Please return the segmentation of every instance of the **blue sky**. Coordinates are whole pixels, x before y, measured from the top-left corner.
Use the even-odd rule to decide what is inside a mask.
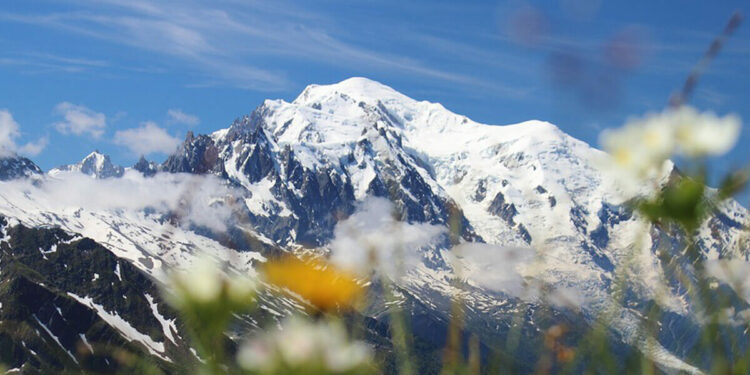
[[[189,130],[207,132],[226,127],[235,118],[250,112],[266,98],[292,99],[309,83],[333,83],[352,76],[364,76],[383,82],[412,97],[442,103],[445,107],[484,123],[505,124],[540,118],[554,123],[572,135],[594,145],[602,128],[620,125],[628,116],[661,109],[736,9],[750,15],[747,1],[607,1],[601,0],[521,1],[250,1],[228,0],[206,1],[76,0],[66,1],[4,1],[0,7],[0,108],[11,114],[21,133],[13,141],[44,169],[77,161],[94,149],[109,153],[118,164],[132,165],[143,152],[152,160],[163,161],[166,151]],[[711,109],[721,114],[733,112],[750,121],[750,24],[742,25],[701,79],[691,103],[701,109]],[[747,147],[740,147],[716,164],[723,168],[748,161]],[[750,132],[744,130],[741,143],[750,141]]]

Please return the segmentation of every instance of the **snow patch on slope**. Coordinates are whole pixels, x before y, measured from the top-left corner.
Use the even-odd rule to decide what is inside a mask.
[[[76,233],[95,240],[120,257],[126,259],[157,279],[163,279],[166,267],[183,267],[191,263],[198,251],[206,251],[246,272],[254,273],[251,266],[252,262],[265,260],[258,252],[246,251],[239,252],[225,247],[213,240],[190,231],[188,226],[201,225],[223,230],[231,212],[227,205],[209,203],[214,199],[224,199],[234,193],[215,177],[180,174],[160,174],[152,178],[145,178],[136,172],[129,172],[119,179],[95,180],[76,174],[68,174],[63,177],[45,179],[39,183],[23,180],[0,182],[0,213],[29,227],[56,225],[71,233]],[[172,214],[174,221],[164,220]]]
[[[162,330],[164,334],[173,344],[177,345],[174,336],[178,331],[175,323],[175,319],[168,320],[162,315],[158,312],[158,306],[155,302],[154,298],[148,294],[144,295],[148,302],[154,316],[160,323]]]
[[[168,357],[164,355],[165,349],[163,343],[154,341],[151,337],[138,331],[128,322],[118,315],[109,312],[101,305],[95,303],[91,297],[81,297],[73,293],[67,292],[68,295],[76,300],[80,303],[95,311],[99,316],[103,320],[116,329],[131,341],[136,341],[144,345],[150,353],[166,361],[172,362]]]

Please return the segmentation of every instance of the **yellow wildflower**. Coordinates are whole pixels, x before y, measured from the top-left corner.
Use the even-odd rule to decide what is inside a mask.
[[[351,309],[360,301],[364,293],[364,289],[356,280],[355,275],[337,268],[319,259],[311,259],[301,260],[295,257],[288,256],[277,260],[271,260],[265,266],[264,271],[266,280],[270,283],[279,287],[284,288],[306,300],[321,310],[328,312],[337,308]]]

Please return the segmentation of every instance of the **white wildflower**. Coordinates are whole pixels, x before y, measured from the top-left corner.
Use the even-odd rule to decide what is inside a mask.
[[[257,289],[257,281],[242,275],[236,275],[230,276],[225,273],[222,264],[208,256],[204,255],[194,261],[187,269],[171,272],[170,277],[173,302],[181,306],[187,303],[207,304],[228,302],[239,305],[249,304]]]
[[[208,303],[217,299],[221,294],[224,277],[219,264],[207,257],[202,257],[195,261],[188,270],[180,271],[173,274],[173,282],[176,288],[176,293],[181,293],[187,299],[202,303]]]
[[[713,260],[707,260],[705,264],[707,275],[715,278],[733,288],[736,293],[750,303],[750,278],[746,276],[750,273],[750,264],[741,259],[715,259]]]
[[[669,115],[674,127],[675,137],[680,153],[690,157],[700,157],[714,155],[721,155],[729,151],[736,144],[740,131],[741,123],[739,118],[735,115],[728,115],[721,118],[710,112],[698,113],[695,109],[688,107],[683,107],[673,111]]]
[[[626,194],[634,194],[643,190],[645,186],[651,187],[670,172],[672,164],[669,160],[674,154],[695,158],[726,153],[736,143],[740,129],[740,121],[737,116],[729,115],[721,118],[710,112],[700,113],[691,107],[682,107],[677,109],[670,109],[658,114],[651,114],[641,118],[628,121],[622,128],[605,130],[601,135],[600,142],[610,156],[602,168],[614,170],[618,175],[618,180]]]
[[[330,347],[325,350],[325,362],[328,368],[335,372],[343,372],[348,371],[356,367],[368,362],[372,355],[372,349],[367,345],[361,342],[355,342],[343,347]]]
[[[362,342],[349,340],[344,326],[337,322],[326,321],[314,323],[298,317],[291,317],[282,322],[282,329],[263,333],[243,345],[238,354],[237,362],[243,368],[249,370],[263,370],[267,373],[277,373],[273,370],[281,370],[291,368],[303,368],[314,369],[324,366],[319,372],[333,374],[347,372],[356,368],[370,363],[372,356],[372,351],[368,345]]]
[[[241,368],[251,370],[268,370],[272,368],[275,360],[273,350],[265,342],[255,341],[242,346],[239,350],[237,356],[237,361]]]
[[[649,150],[649,154],[656,160],[663,160],[669,157],[673,153],[675,146],[675,141],[673,132],[673,128],[669,122],[662,116],[650,116],[643,123],[641,136],[643,145],[645,149]]]
[[[609,129],[604,131],[601,136],[601,142],[605,149],[612,157],[615,166],[637,177],[645,179],[650,178],[658,171],[663,163],[673,152],[675,147],[674,138],[674,129],[671,122],[662,115],[650,115],[645,118],[631,121],[619,129]]]
[[[290,365],[297,366],[312,360],[318,347],[318,340],[316,326],[311,325],[300,319],[290,319],[284,326],[284,332],[278,335],[284,337],[277,342],[280,357]]]
[[[257,287],[257,283],[255,280],[242,276],[235,276],[227,279],[227,292],[230,299],[236,303],[242,303],[246,302],[255,294]]]
[[[344,372],[356,367],[368,361],[372,354],[369,346],[361,342],[349,342],[345,329],[342,325],[332,322],[318,325],[318,333],[320,340],[320,347],[323,348],[323,358],[327,367],[334,372]]]

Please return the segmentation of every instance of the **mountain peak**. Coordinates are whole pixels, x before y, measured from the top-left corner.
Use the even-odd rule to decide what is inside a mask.
[[[329,100],[334,97],[339,97],[343,95],[353,99],[358,102],[363,101],[369,104],[379,101],[393,101],[391,100],[410,102],[415,101],[386,85],[370,79],[362,77],[352,77],[334,84],[324,85],[313,84],[306,87],[300,95],[292,103],[304,105],[309,105]]]
[[[329,85],[335,87],[339,88],[343,90],[356,91],[388,91],[395,92],[397,91],[388,86],[377,81],[368,78],[362,77],[352,77],[341,81],[335,84]]]
[[[133,169],[142,173],[146,177],[150,177],[156,174],[158,170],[158,166],[156,163],[148,161],[142,154],[137,163],[133,165]]]
[[[250,119],[240,123],[244,125],[254,124],[262,127],[280,146],[289,145],[298,151],[309,150],[309,157],[304,158],[307,166],[317,165],[316,161],[322,154],[331,160],[339,160],[339,150],[330,147],[334,144],[356,145],[367,132],[387,137],[389,147],[399,148],[403,145],[420,155],[435,157],[440,155],[459,154],[475,149],[480,144],[486,147],[515,144],[519,153],[533,146],[535,153],[566,142],[573,142],[554,125],[540,121],[530,121],[512,125],[498,126],[478,123],[465,116],[454,113],[440,104],[412,99],[388,86],[366,78],[354,77],[330,85],[309,85],[291,104],[281,100],[268,100],[254,112]],[[214,133],[216,139],[247,128],[233,125],[231,129]]]
[[[102,153],[97,149],[98,150],[96,150],[92,152],[82,159],[81,163],[84,163],[88,161],[94,161],[100,163],[104,163],[104,162],[109,160],[109,156]]]
[[[100,179],[112,177],[118,177],[122,176],[124,172],[124,168],[120,166],[114,165],[111,161],[109,156],[100,152],[95,150],[82,159],[79,163],[60,166],[48,172],[53,175],[62,172],[78,172]]]

